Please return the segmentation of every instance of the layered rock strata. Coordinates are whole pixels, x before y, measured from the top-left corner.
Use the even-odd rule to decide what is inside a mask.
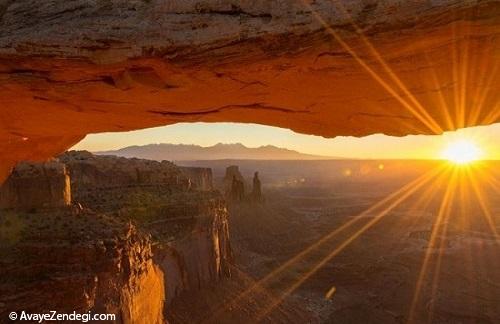
[[[226,199],[230,201],[242,201],[245,195],[246,185],[245,180],[239,170],[239,167],[235,165],[227,166],[225,175],[223,181],[223,186]]]
[[[125,209],[129,206],[138,206],[142,205],[151,207],[163,204],[170,199],[172,195],[190,190],[189,180],[173,163],[166,161],[159,162],[139,159],[130,159],[112,156],[97,156],[85,151],[72,151],[59,156],[59,160],[66,165],[71,175],[71,182],[74,200],[95,210],[103,212],[116,211],[120,209]]]
[[[199,190],[208,191],[213,190],[213,177],[211,168],[193,167],[178,167],[188,179],[190,179],[191,183],[195,188]]]
[[[55,161],[35,164],[33,163],[22,163],[18,164],[4,184],[0,186],[0,209],[17,209],[30,210],[39,208],[46,209],[62,207],[70,205],[71,199],[70,179],[65,165]]]
[[[15,209],[0,211],[0,317],[15,310],[38,311],[47,310],[108,313],[117,315],[117,323],[162,323],[172,301],[183,292],[197,290],[229,276],[232,254],[229,239],[227,211],[219,192],[196,190],[181,170],[171,163],[93,155],[87,152],[69,152],[59,157],[58,165],[62,166],[67,184],[71,183],[73,206],[54,205],[43,209],[36,205],[28,211]],[[23,196],[25,187],[15,193]],[[40,205],[45,202],[33,201]]]
[[[133,159],[111,156],[96,156],[89,153],[72,151],[60,156],[59,159],[66,164],[71,175],[74,200],[84,206],[90,207],[100,212],[108,213],[118,218],[133,221],[146,231],[153,235],[155,260],[163,271],[165,278],[165,294],[169,303],[180,292],[190,289],[196,289],[230,275],[229,267],[232,257],[230,247],[227,214],[224,202],[217,192],[204,190],[202,185],[211,184],[211,170],[201,168],[189,173],[193,178],[186,177],[186,170],[194,170],[190,168],[182,169],[167,161],[158,162],[149,160]],[[194,178],[198,182],[189,181]]]
[[[499,48],[500,4],[496,0],[474,1],[441,0],[436,1],[363,0],[269,1],[228,0],[188,1],[83,1],[46,0],[42,5],[29,0],[0,2],[0,179],[4,179],[17,161],[47,158],[62,152],[90,133],[121,131],[185,122],[249,122],[284,127],[299,132],[330,137],[341,135],[361,136],[378,133],[394,135],[435,134],[467,126],[492,124],[500,121],[498,98],[500,91]]]
[[[205,210],[184,217],[188,219],[170,221],[166,219],[151,223],[155,234],[164,238],[158,240],[159,244],[155,245],[154,249],[155,261],[165,273],[166,287],[166,301],[168,306],[174,298],[187,291],[195,291],[203,287],[207,287],[220,280],[231,276],[232,253],[230,245],[227,212],[225,205],[219,200],[210,203]],[[178,228],[182,221],[186,227],[191,222],[189,233],[178,235],[184,231]],[[196,222],[189,220],[192,216],[197,218]],[[172,223],[179,223],[172,230]]]
[[[37,213],[3,212],[0,216],[0,318],[6,319],[9,312],[43,313],[55,310],[61,313],[107,313],[116,315],[116,323],[163,323],[164,291],[164,277],[161,269],[153,263],[150,236],[140,232],[132,224],[89,211],[74,207]]]

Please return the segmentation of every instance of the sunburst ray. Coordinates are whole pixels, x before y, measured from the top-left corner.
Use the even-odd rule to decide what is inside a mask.
[[[305,273],[294,283],[277,297],[275,302],[271,304],[256,316],[256,321],[258,322],[278,305],[288,296],[305,282],[309,278],[313,275],[327,263],[329,262],[366,231],[379,222],[382,218],[430,181],[437,175],[441,168],[440,168],[419,178],[419,182],[417,183],[411,188],[405,192],[388,206],[374,216],[373,219],[363,226],[353,234],[349,238],[345,240],[336,248],[326,256],[317,262],[315,266]]]
[[[348,45],[338,33],[312,8],[310,4],[303,0],[302,2],[311,12],[314,18],[318,20],[329,34],[350,54],[365,71],[400,103],[408,111],[432,132],[438,134],[442,132],[442,130],[437,123],[428,120],[426,116],[427,112],[422,116],[422,112],[411,105],[386,81],[358,55],[352,47]]]
[[[414,321],[415,313],[420,297],[422,286],[424,283],[425,276],[426,276],[430,260],[432,253],[431,248],[432,250],[435,246],[439,230],[441,227],[443,218],[450,200],[450,196],[452,191],[452,187],[448,186],[445,192],[437,215],[434,222],[431,232],[428,245],[426,250],[422,264],[421,269],[417,278],[415,289],[408,317],[408,322],[410,323]]]
[[[496,239],[500,238],[496,226],[493,216],[491,213],[491,209],[487,201],[486,196],[480,187],[477,180],[472,176],[470,169],[466,169],[466,175],[469,184],[475,196],[489,227]]]
[[[437,105],[440,109],[447,127],[449,129],[456,129],[454,124],[453,119],[450,113],[451,110],[441,90],[440,91],[440,86],[443,82],[440,82],[439,78],[434,68],[431,67],[430,78],[433,86],[436,90],[437,95],[438,99],[438,105]],[[427,65],[431,65],[431,61],[427,52],[424,52],[424,55]]]
[[[428,321],[432,323],[432,319],[434,311],[435,302],[434,298],[437,294],[439,283],[443,253],[447,239],[447,235],[449,220],[457,189],[460,170],[461,169],[455,168],[451,177],[438,215],[438,219],[442,218],[441,224],[437,224],[436,231],[438,232],[435,238],[439,238],[439,243],[437,249],[437,253],[436,264],[434,268],[434,273],[431,283],[431,295],[432,297],[429,302],[428,313]],[[429,248],[433,248],[429,243]]]
[[[371,214],[402,195],[410,190],[413,190],[420,183],[426,179],[432,174],[442,171],[443,167],[438,167],[437,170],[423,175],[405,185],[364,211],[334,230],[324,236],[319,240],[306,248],[272,271],[238,296],[231,302],[215,312],[204,322],[212,322],[226,309],[230,308],[259,289],[262,289],[263,286],[269,283],[276,277],[323,245],[333,239],[342,232],[357,223],[366,216]]]
[[[481,81],[477,84],[476,88],[477,90],[474,96],[475,106],[470,108],[471,113],[469,117],[470,123],[471,125],[484,124],[489,124],[495,121],[488,122],[487,120],[480,121],[480,116],[483,116],[483,111],[484,105],[488,97],[491,93],[491,88],[494,82],[498,75],[498,70],[500,65],[498,61],[494,61],[493,66],[489,68],[487,64],[488,60],[480,60],[484,63],[478,68],[477,75],[482,76]]]
[[[351,24],[355,29],[357,33],[375,58],[380,64],[395,84],[399,87],[414,106],[415,111],[419,113],[426,121],[430,130],[438,134],[443,132],[441,127],[415,97],[401,79],[396,74],[373,44],[365,35],[361,29],[354,21],[351,16],[342,3],[337,0],[332,0],[342,13],[347,17]]]

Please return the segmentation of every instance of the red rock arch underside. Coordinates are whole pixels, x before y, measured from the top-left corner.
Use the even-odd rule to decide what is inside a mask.
[[[298,132],[333,137],[339,135],[361,136],[376,133],[395,135],[418,134],[433,134],[462,127],[500,122],[499,92],[500,80],[499,56],[500,4],[495,1],[413,1],[377,0],[342,1],[338,0],[297,1],[105,1],[101,2],[49,0],[35,6],[30,0],[0,2],[0,180],[18,160],[45,159],[63,151],[90,133],[130,130],[182,122],[213,122],[226,121],[259,123],[289,128]]]

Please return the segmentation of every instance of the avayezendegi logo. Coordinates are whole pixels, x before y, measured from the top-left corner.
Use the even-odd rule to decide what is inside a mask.
[[[77,321],[81,322],[86,323],[90,321],[114,321],[116,318],[115,314],[92,314],[91,312],[85,313],[76,313],[75,311],[71,313],[59,313],[56,311],[50,311],[46,313],[29,313],[25,311],[21,311],[20,313],[14,312],[9,312],[9,319],[13,321],[17,320],[20,321],[27,321],[36,322],[40,323],[48,321]]]

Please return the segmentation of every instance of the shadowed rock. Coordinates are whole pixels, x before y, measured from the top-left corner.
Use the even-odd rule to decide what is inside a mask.
[[[213,184],[212,171],[210,168],[192,167],[179,167],[182,173],[191,180],[191,185],[196,189],[205,191],[209,191],[213,189]]]
[[[251,194],[251,200],[255,202],[261,202],[263,199],[262,193],[261,182],[259,178],[259,174],[260,173],[256,172],[254,174],[252,191]]]
[[[226,169],[226,173],[223,181],[225,193],[225,197],[230,201],[237,201],[241,202],[244,198],[245,194],[245,181],[239,170],[238,166],[228,166]]]
[[[64,207],[71,204],[71,198],[70,179],[65,165],[55,161],[41,163],[28,163],[26,162],[18,164],[4,184],[0,188],[0,209],[15,209],[24,210],[51,209]]]

